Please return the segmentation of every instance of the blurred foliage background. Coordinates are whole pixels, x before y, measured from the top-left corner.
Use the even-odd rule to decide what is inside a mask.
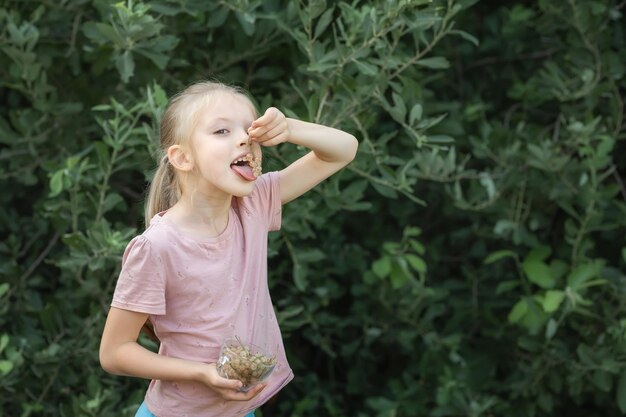
[[[270,287],[296,379],[258,412],[258,416],[433,416],[618,416],[626,414],[626,158],[624,119],[625,67],[624,0],[531,0],[504,2],[491,0],[283,1],[129,0],[117,3],[104,0],[4,0],[0,14],[0,416],[133,416],[148,381],[106,375],[98,365],[98,343],[126,243],[141,231],[144,192],[155,165],[159,120],[169,96],[195,80],[214,78],[249,89],[261,110],[273,104],[290,116],[335,126],[354,133],[362,144],[352,165],[284,209],[283,230],[270,236]],[[279,169],[307,151],[288,144],[266,150],[267,170]]]

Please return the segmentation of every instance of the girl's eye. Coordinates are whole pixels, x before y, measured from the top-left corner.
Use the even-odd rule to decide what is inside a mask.
[[[225,134],[229,133],[227,129],[219,129],[214,132],[214,134],[222,135]]]

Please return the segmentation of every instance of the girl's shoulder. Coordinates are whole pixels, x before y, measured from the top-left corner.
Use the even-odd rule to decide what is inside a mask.
[[[252,219],[254,224],[258,227],[263,227],[267,231],[278,230],[280,227],[281,207],[280,196],[280,179],[278,171],[275,171],[264,174],[257,179],[252,193],[244,197],[236,197],[233,204],[236,210],[242,217]]]
[[[163,222],[161,217],[158,213],[151,221],[149,226],[145,229],[143,233],[134,237],[129,243],[127,249],[133,248],[137,251],[156,252],[161,252],[166,250],[168,245],[172,240],[171,232]]]
[[[262,224],[269,230],[278,230],[280,227],[281,207],[280,192],[280,179],[279,172],[274,171],[262,175],[256,181],[254,189],[250,195],[236,198],[236,208],[240,208],[252,218],[260,219]]]
[[[246,196],[236,198],[239,202],[239,204],[250,207],[260,207],[272,205],[275,199],[280,197],[278,192],[280,183],[279,172],[273,171],[274,172],[269,172],[262,175],[255,181],[255,186],[250,194]]]

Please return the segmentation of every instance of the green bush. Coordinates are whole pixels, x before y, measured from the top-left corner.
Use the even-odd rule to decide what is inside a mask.
[[[111,2],[105,0],[9,1],[0,6],[0,184],[0,254],[0,416],[133,416],[148,381],[106,375],[98,365],[98,343],[126,243],[142,229],[143,196],[154,165],[159,119],[169,96],[193,81],[212,77],[248,88],[261,109],[274,104],[291,116],[339,127],[355,134],[361,141],[358,157],[348,168],[284,208],[282,231],[270,235],[270,287],[296,379],[257,414],[282,416],[616,416],[626,414],[626,214],[624,101],[625,69],[624,2],[583,0],[504,2],[465,0],[391,0],[382,2],[166,0]],[[265,150],[270,170],[279,169],[307,151],[291,144]]]

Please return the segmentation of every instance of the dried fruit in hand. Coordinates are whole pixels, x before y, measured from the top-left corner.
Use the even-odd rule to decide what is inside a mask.
[[[276,364],[276,357],[267,355],[259,348],[253,345],[245,345],[238,339],[227,339],[222,346],[219,359],[217,363],[217,369],[220,376],[230,379],[236,379],[241,381],[243,385],[241,391],[247,391],[253,386],[261,382],[268,377],[273,370]]]

